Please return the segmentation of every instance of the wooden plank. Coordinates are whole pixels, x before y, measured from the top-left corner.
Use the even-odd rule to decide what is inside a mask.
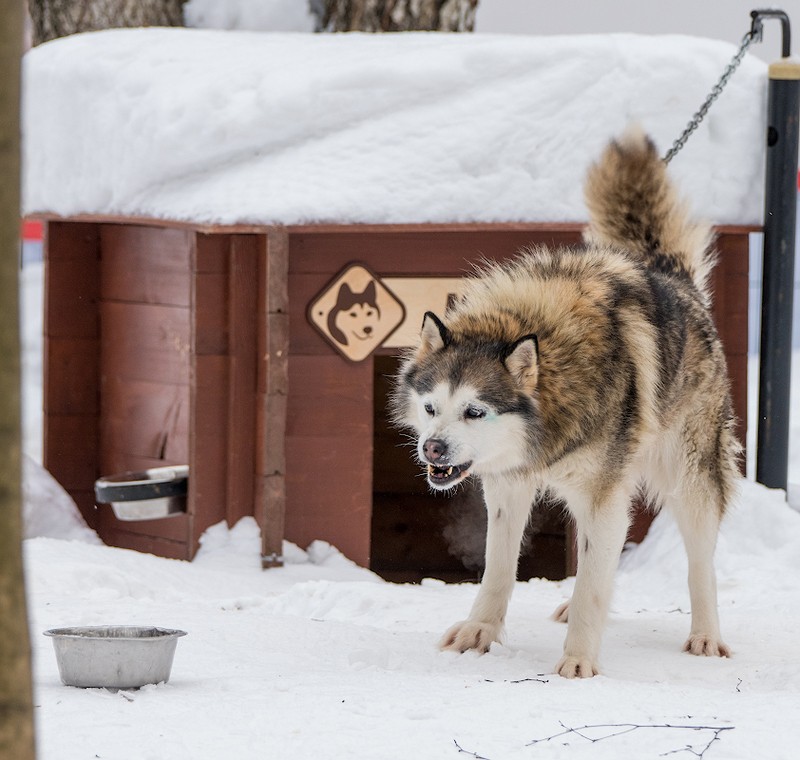
[[[189,499],[190,525],[189,538],[192,554],[196,551],[198,539],[209,526],[226,519],[227,471],[227,416],[228,362],[226,356],[207,356],[193,355],[192,366],[194,382],[190,391],[190,403],[193,414],[190,420],[190,441],[189,458],[190,470]]]
[[[342,551],[347,557],[364,566],[369,566],[372,500],[372,453],[371,440],[362,436],[335,436],[299,437],[288,435],[286,440],[287,462],[286,488],[287,504],[285,519],[286,538],[304,547],[317,538],[328,541]]]
[[[188,384],[190,365],[190,314],[187,308],[161,305],[108,302],[103,301],[100,306],[102,329],[101,351],[103,372],[123,377],[167,384]]]
[[[262,568],[278,567],[283,565],[283,540],[285,533],[286,495],[286,480],[282,474],[258,478],[256,488],[257,519],[262,528]]]
[[[289,380],[288,267],[289,246],[285,230],[277,228],[270,231],[257,250],[259,269],[257,301],[258,327],[256,338],[257,344],[257,390],[255,485],[255,512],[259,517],[262,534],[262,568],[275,567],[283,564],[282,549],[285,527],[287,502],[286,487],[286,454],[285,450]]]
[[[749,288],[748,276],[749,266],[749,238],[743,234],[722,233],[717,237],[716,246],[720,256],[712,275],[713,311],[718,330],[725,349],[731,386],[734,413],[737,419],[736,434],[744,446],[746,439],[747,411],[747,371]],[[744,475],[745,461],[743,457],[741,466]]]
[[[67,221],[72,224],[81,223],[117,223],[183,229],[209,236],[220,234],[262,234],[274,229],[282,230],[294,234],[310,234],[369,233],[397,231],[451,232],[486,231],[487,227],[497,231],[581,231],[585,225],[580,222],[540,222],[446,223],[366,224],[351,223],[345,224],[327,223],[281,226],[258,224],[227,224],[205,223],[141,216],[125,216],[109,214],[77,214],[66,218],[58,214],[44,212],[31,215],[30,219],[56,223]],[[764,227],[757,225],[718,225],[717,230],[734,234],[745,234],[761,231]]]
[[[196,234],[192,242],[194,243],[191,253],[191,265],[193,273],[226,273],[228,265],[228,251],[230,243],[229,234]]]
[[[187,464],[189,452],[189,433],[190,395],[188,385],[169,385],[125,378],[113,375],[106,375],[103,380],[102,393],[102,411],[100,424],[101,466],[103,474],[111,474],[118,471],[119,461],[113,464],[106,460],[105,453],[109,451],[125,452],[131,457],[147,458],[161,464]],[[132,469],[127,463],[123,469]]]
[[[66,338],[50,336],[46,342],[46,375],[48,380],[43,400],[43,407],[45,414],[66,415],[97,415],[99,410],[99,395],[97,382],[98,372],[98,340],[94,338]]]
[[[229,362],[228,377],[227,484],[226,511],[228,523],[233,526],[242,517],[254,514],[255,480],[257,356],[258,263],[255,237],[239,235],[231,238],[228,291],[228,339]]]
[[[173,559],[186,560],[191,559],[189,548],[184,540],[176,539],[171,539],[156,530],[163,531],[164,527],[160,526],[151,534],[143,534],[124,530],[112,525],[104,526],[98,531],[101,537],[107,544],[126,548],[145,553]],[[173,520],[180,518],[167,518]],[[185,533],[185,528],[180,531]]]
[[[115,545],[132,548],[137,536],[143,538],[160,538],[186,545],[187,527],[189,518],[186,513],[179,513],[166,518],[151,520],[126,521],[117,519],[110,504],[98,504],[96,508],[96,528],[105,541],[105,535],[112,534],[123,537],[127,542]]]
[[[373,396],[372,361],[366,361],[356,364],[347,361],[337,355],[323,356],[292,356],[289,362],[289,382],[291,390],[287,412],[287,436],[318,436],[321,431],[338,436],[363,436],[365,446],[372,450],[372,400]]]
[[[228,318],[230,292],[228,273],[197,273],[194,282],[193,328],[194,332],[193,342],[194,350],[198,355],[226,354],[228,350],[229,330]]]
[[[289,239],[285,228],[271,228],[267,234],[266,277],[266,288],[265,297],[266,313],[285,313],[288,309],[289,298],[288,291],[289,284],[288,275],[289,271],[290,251]]]
[[[522,248],[533,243],[552,245],[570,245],[580,241],[580,227],[561,229],[484,227],[440,229],[433,225],[430,229],[416,228],[388,227],[371,233],[364,229],[335,232],[294,232],[289,239],[290,274],[308,273],[325,274],[337,272],[347,264],[356,261],[363,261],[379,275],[435,275],[461,276],[471,271],[474,264],[483,258],[503,258],[513,255]]]
[[[44,466],[68,492],[93,489],[94,482],[100,474],[98,467],[98,448],[97,417],[93,415],[49,415],[45,439],[45,449]]]
[[[44,257],[45,263],[43,353],[43,463],[57,481],[74,497],[86,521],[94,525],[93,484],[97,477],[99,390],[99,323],[97,305],[99,286],[99,246],[96,225],[51,222],[44,225]]]
[[[189,306],[190,296],[190,233],[180,229],[109,224],[100,226],[99,230],[102,255],[101,280],[101,292],[105,300],[112,300],[169,305]]]
[[[259,431],[254,444],[256,453],[255,462],[255,475],[260,476],[272,476],[285,474],[286,468],[285,440],[288,397],[281,394],[265,395],[260,393],[257,398],[256,412],[257,416],[256,429]]]
[[[259,351],[259,356],[263,358],[264,365],[259,373],[259,392],[284,395],[288,393],[288,362],[290,347],[290,318],[288,313],[265,313],[259,309],[259,320],[264,322],[264,348]]]

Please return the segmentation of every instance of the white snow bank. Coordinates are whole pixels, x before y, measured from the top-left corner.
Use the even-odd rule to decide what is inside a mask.
[[[736,49],[727,43],[692,37],[630,35],[542,37],[420,34],[376,35],[319,35],[172,29],[109,30],[57,40],[30,50],[24,61],[24,207],[27,214],[38,212],[138,215],[213,223],[584,221],[583,174],[605,142],[638,120],[665,152],[698,108]],[[759,223],[762,215],[766,64],[749,56],[671,168],[698,213],[717,223]]]
[[[98,544],[102,543],[95,531],[88,527],[74,501],[52,475],[33,459],[27,455],[23,455],[22,465],[22,493],[24,538],[50,537]]]

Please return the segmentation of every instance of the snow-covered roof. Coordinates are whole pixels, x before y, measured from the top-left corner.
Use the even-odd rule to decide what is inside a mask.
[[[26,213],[129,215],[213,223],[411,223],[415,222],[584,221],[583,173],[605,143],[633,121],[641,123],[665,152],[698,108],[736,50],[730,43],[692,37],[623,35],[550,37],[490,36],[464,34],[320,35],[175,29],[140,29],[97,32],[54,41],[31,50],[24,59],[24,208]],[[669,166],[697,213],[718,224],[758,224],[762,218],[767,65],[749,55],[688,144]]]

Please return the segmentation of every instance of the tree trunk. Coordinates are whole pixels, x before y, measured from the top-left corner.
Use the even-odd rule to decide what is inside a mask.
[[[52,39],[80,32],[122,27],[165,26],[183,26],[183,6],[186,0],[29,0],[30,13],[33,24],[33,44],[37,45]]]
[[[0,178],[0,274],[0,758],[19,760],[34,760],[34,739],[30,649],[21,550],[21,515],[20,454],[21,443],[20,400],[19,279],[20,163],[20,64],[23,34],[23,8],[20,2],[7,2],[0,11]]]
[[[310,9],[317,19],[315,31],[332,32],[356,31],[373,32],[425,31],[473,32],[478,0],[310,0]]]

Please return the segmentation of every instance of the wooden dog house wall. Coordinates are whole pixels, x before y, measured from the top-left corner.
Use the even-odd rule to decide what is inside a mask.
[[[190,560],[206,527],[253,515],[262,529],[265,566],[279,563],[283,537],[305,547],[313,539],[326,539],[358,563],[397,579],[470,577],[471,571],[448,551],[441,532],[454,504],[428,494],[401,436],[388,425],[385,413],[387,375],[394,371],[398,349],[380,348],[361,362],[345,360],[307,319],[307,307],[346,266],[359,261],[380,278],[461,277],[479,258],[505,259],[529,243],[572,244],[580,240],[580,226],[543,224],[261,227],[209,227],[126,219],[50,219],[45,230],[44,464],[74,497],[87,521],[107,543]],[[718,230],[719,263],[714,272],[715,314],[728,357],[737,417],[746,420],[748,237],[751,227],[725,227]],[[108,506],[95,506],[92,483],[101,475],[183,462],[190,465],[187,513],[164,520],[119,522]],[[563,577],[575,563],[559,513],[545,513],[522,574]]]

